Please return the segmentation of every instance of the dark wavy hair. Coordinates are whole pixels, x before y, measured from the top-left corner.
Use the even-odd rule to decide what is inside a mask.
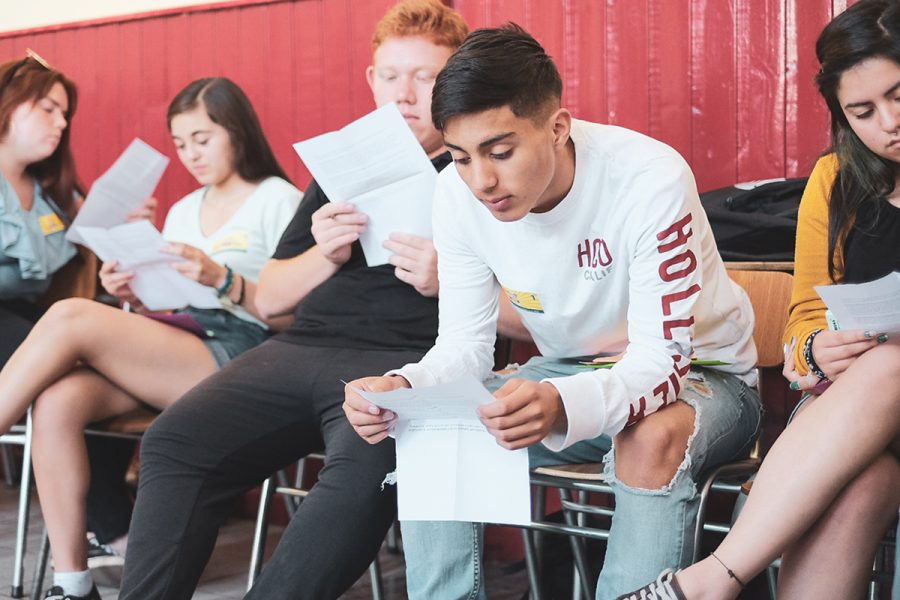
[[[821,68],[816,78],[817,85],[831,113],[832,151],[836,154],[839,168],[832,190],[829,206],[829,250],[828,269],[832,281],[836,280],[835,254],[845,241],[861,208],[870,202],[877,218],[881,200],[894,190],[899,165],[873,153],[854,133],[837,97],[841,77],[846,71],[871,58],[886,58],[900,64],[900,2],[896,0],[861,0],[830,21],[816,42],[816,52]]]
[[[11,61],[0,65],[0,140],[8,134],[12,113],[23,103],[36,102],[47,95],[56,83],[60,83],[66,92],[68,103],[68,109],[65,114],[67,125],[63,131],[57,148],[50,156],[39,162],[27,166],[26,171],[36,180],[45,194],[69,217],[74,216],[74,200],[76,195],[83,195],[84,189],[78,178],[70,145],[71,123],[77,104],[77,90],[75,84],[60,72],[29,56],[21,60]]]
[[[554,62],[535,39],[516,23],[508,23],[499,28],[477,30],[470,34],[438,74],[432,93],[432,117],[435,128],[442,132],[447,121],[456,116],[477,113],[508,105],[515,116],[539,121],[549,115],[550,109],[558,105],[562,92],[562,82]]]
[[[172,119],[176,116],[202,106],[212,121],[227,130],[234,154],[235,169],[244,180],[254,182],[272,176],[279,177],[287,181],[291,181],[278,162],[263,132],[258,118],[249,100],[240,87],[226,77],[197,79],[180,91],[168,106],[167,121],[170,130]]]

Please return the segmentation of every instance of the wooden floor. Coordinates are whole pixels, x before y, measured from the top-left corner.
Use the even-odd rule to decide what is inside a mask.
[[[213,556],[193,597],[198,600],[229,600],[242,598],[245,591],[253,522],[235,519],[226,524],[221,532]],[[10,598],[15,540],[18,488],[9,488],[0,478],[0,599],[5,600]],[[489,561],[486,572],[492,599],[518,600],[527,594],[527,576],[521,568]],[[402,556],[383,549],[380,555],[385,600],[398,600],[406,598],[404,566]],[[32,577],[43,525],[39,509],[36,501],[32,502],[25,569],[25,592],[27,597],[32,589]],[[115,600],[118,596],[118,589],[112,586],[118,574],[109,569],[94,574],[103,600]],[[372,597],[368,573],[341,598],[345,600],[367,600]],[[270,547],[274,546],[281,529],[273,526],[270,533]],[[48,587],[50,576],[48,572],[43,589]]]

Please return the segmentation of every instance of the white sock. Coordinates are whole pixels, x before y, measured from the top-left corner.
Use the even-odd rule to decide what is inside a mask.
[[[90,592],[93,586],[93,581],[89,570],[75,572],[54,572],[53,579],[53,585],[62,587],[66,594],[76,596],[87,596]]]

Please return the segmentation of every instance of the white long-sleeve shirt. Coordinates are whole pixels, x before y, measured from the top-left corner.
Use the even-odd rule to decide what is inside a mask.
[[[558,389],[567,415],[568,431],[551,433],[543,442],[554,451],[601,434],[611,435],[676,399],[690,366],[690,356],[728,363],[715,368],[739,375],[752,385],[756,351],[752,338],[753,316],[748,297],[728,276],[718,252],[689,167],[673,148],[630,130],[575,120],[571,132],[576,154],[574,182],[567,196],[547,213],[530,213],[516,222],[500,222],[475,198],[453,167],[445,169],[438,178],[433,210],[433,227],[440,282],[439,334],[434,347],[419,362],[398,370],[415,388],[450,381],[467,372],[486,379],[492,367],[500,285],[508,294],[544,357],[567,358],[626,352],[613,368],[546,380]]]

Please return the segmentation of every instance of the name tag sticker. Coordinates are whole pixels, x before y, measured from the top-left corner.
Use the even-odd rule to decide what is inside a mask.
[[[39,217],[39,224],[43,235],[47,236],[64,230],[65,228],[64,224],[57,214],[51,213]]]
[[[211,252],[213,254],[225,251],[242,251],[246,252],[249,248],[250,242],[248,231],[237,231],[227,235],[213,244]]]
[[[520,309],[536,313],[543,313],[544,309],[537,293],[512,290],[504,287],[503,289],[512,304]]]

